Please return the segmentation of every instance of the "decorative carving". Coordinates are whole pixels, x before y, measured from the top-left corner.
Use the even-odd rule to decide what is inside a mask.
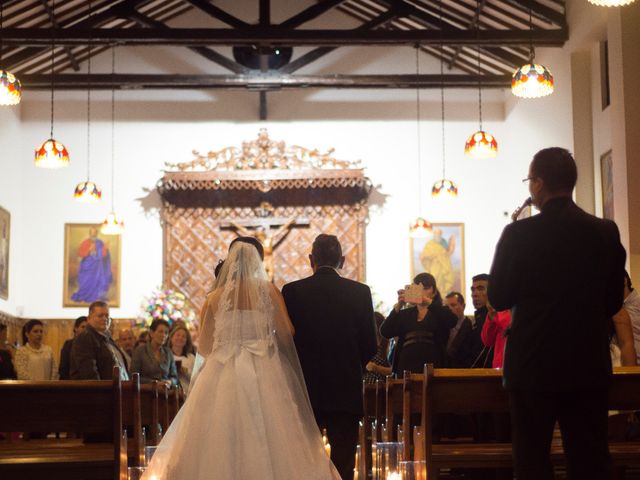
[[[359,167],[359,161],[353,162],[335,159],[332,155],[334,148],[323,154],[316,149],[312,150],[295,145],[287,147],[284,141],[275,141],[270,139],[266,129],[262,128],[259,132],[257,140],[242,143],[242,148],[228,147],[218,151],[210,151],[206,154],[202,154],[194,149],[193,153],[195,157],[193,161],[174,164],[170,163],[164,163],[168,168],[183,171],[199,172],[208,171],[238,171],[263,169],[268,170],[276,169],[283,170],[318,169],[346,169]]]
[[[368,209],[366,203],[372,184],[357,163],[336,160],[331,157],[332,150],[324,154],[299,147],[286,147],[284,143],[270,140],[265,130],[261,130],[257,141],[244,142],[241,149],[231,147],[204,155],[195,152],[197,160],[168,166],[179,170],[166,173],[159,183],[159,191],[163,199],[161,215],[164,231],[164,286],[184,292],[196,308],[200,308],[213,285],[213,270],[218,260],[226,256],[228,245],[242,228],[258,238],[257,230],[264,229],[265,237],[272,236],[268,268],[277,287],[311,274],[308,258],[313,240],[320,233],[336,234],[341,241],[346,261],[341,273],[348,278],[363,280],[365,275],[364,240]]]

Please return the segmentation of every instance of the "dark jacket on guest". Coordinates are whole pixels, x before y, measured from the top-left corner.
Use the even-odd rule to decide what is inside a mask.
[[[475,358],[473,354],[473,348],[475,333],[474,331],[475,327],[470,318],[466,317],[463,320],[457,333],[453,340],[447,344],[445,364],[446,368],[470,368]]]
[[[380,333],[387,338],[398,337],[392,364],[393,373],[401,375],[405,370],[420,374],[423,370],[425,363],[432,364],[437,368],[444,367],[445,351],[450,331],[457,323],[457,319],[451,310],[440,303],[439,305],[431,305],[423,321],[418,321],[418,310],[415,306],[397,311],[393,310],[381,326]]]
[[[282,292],[295,332],[294,339],[314,414],[322,412],[363,415],[362,393],[363,369],[376,353],[377,347],[372,301],[369,286],[342,277],[331,267],[319,267],[312,276],[284,285]]]
[[[110,336],[104,335],[88,324],[86,330],[81,333],[73,340],[71,350],[70,375],[72,380],[110,380],[112,377],[113,367],[119,365],[108,345],[116,348],[122,355],[124,366],[128,373],[129,367],[126,363],[126,358],[124,354]]]
[[[0,349],[0,380],[8,380],[17,379],[17,375],[13,365],[10,353],[6,350]]]
[[[137,347],[134,351],[132,359],[131,370],[134,374],[136,372],[140,374],[140,383],[150,383],[156,380],[160,381],[169,380],[175,385],[179,385],[177,370],[173,354],[170,348],[166,345],[161,347],[161,358],[159,362],[154,355],[150,342]]]
[[[67,339],[64,343],[60,353],[59,374],[59,380],[67,380],[71,379],[70,373],[71,351],[72,345],[74,339]]]
[[[608,327],[610,318],[622,307],[625,252],[620,242],[618,229],[614,222],[597,218],[584,212],[569,197],[553,198],[545,203],[540,214],[511,224],[505,228],[497,246],[491,270],[488,294],[490,302],[497,311],[512,309],[512,321],[505,352],[503,375],[505,387],[513,390],[552,391],[573,391],[585,388],[607,388],[611,373]]]

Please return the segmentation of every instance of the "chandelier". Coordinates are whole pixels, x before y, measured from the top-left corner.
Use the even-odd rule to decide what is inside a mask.
[[[34,162],[37,167],[54,169],[68,166],[70,161],[68,152],[65,146],[60,142],[54,139],[53,133],[54,119],[54,67],[55,53],[54,34],[52,33],[51,56],[51,110],[50,133],[49,139],[42,143],[35,151],[35,157]],[[55,0],[52,4],[52,17],[55,18]],[[53,33],[55,27],[55,23],[51,28]]]
[[[6,70],[0,68],[0,105],[9,106],[20,104],[22,88],[20,81],[13,74]],[[3,6],[4,2],[0,1],[0,67],[2,64],[2,53],[3,47],[2,42],[3,20]]]
[[[634,2],[636,0],[588,0],[589,2],[590,3],[598,6],[611,7],[615,7],[628,5]]]

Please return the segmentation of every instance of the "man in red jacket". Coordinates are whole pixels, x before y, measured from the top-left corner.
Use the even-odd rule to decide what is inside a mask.
[[[510,310],[506,310],[498,312],[487,302],[488,313],[482,329],[481,336],[483,343],[486,347],[493,348],[493,353],[492,368],[502,368],[503,364],[504,352],[507,339],[505,333],[511,322],[511,314]]]

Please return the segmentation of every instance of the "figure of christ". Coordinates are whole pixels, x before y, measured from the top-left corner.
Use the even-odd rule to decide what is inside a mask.
[[[262,244],[264,251],[264,263],[265,269],[270,280],[273,281],[274,275],[274,261],[273,254],[274,250],[287,234],[290,228],[296,221],[295,217],[292,217],[279,227],[275,232],[271,233],[272,228],[268,222],[258,225],[252,230],[233,221],[230,223],[240,235],[247,236],[252,236],[258,239]]]
[[[78,289],[71,297],[75,302],[91,303],[98,300],[103,301],[107,301],[107,294],[112,281],[111,260],[108,244],[99,239],[97,228],[91,227],[89,230],[89,237],[82,241],[78,249],[77,253],[80,265],[77,282],[78,284]]]

